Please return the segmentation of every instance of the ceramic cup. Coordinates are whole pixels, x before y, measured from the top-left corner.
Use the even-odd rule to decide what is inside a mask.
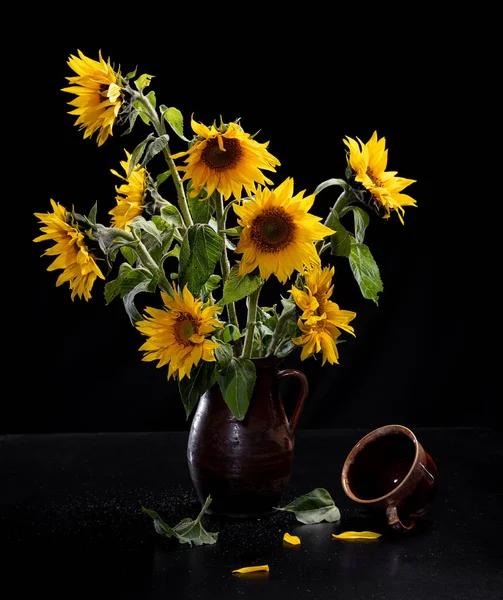
[[[374,430],[363,437],[352,449],[345,460],[342,471],[342,487],[349,498],[371,509],[384,510],[388,524],[396,530],[403,532],[411,530],[419,517],[427,511],[436,494],[438,483],[438,471],[435,463],[419,442],[414,433],[404,425],[391,424]]]

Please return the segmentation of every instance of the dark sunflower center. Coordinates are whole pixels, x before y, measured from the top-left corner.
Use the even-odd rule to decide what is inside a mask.
[[[242,148],[238,140],[233,138],[230,139],[221,137],[224,149],[225,150],[221,151],[217,138],[208,141],[202,153],[201,158],[204,163],[212,170],[217,171],[225,171],[234,168],[239,162],[243,153]]]
[[[251,239],[260,251],[268,253],[276,253],[286,248],[294,240],[295,225],[291,216],[281,207],[275,207],[266,210],[255,218],[251,225]]]
[[[182,313],[176,320],[176,324],[174,330],[175,337],[178,343],[182,345],[187,345],[191,343],[189,338],[197,331],[197,323],[195,319],[191,315],[186,313]]]

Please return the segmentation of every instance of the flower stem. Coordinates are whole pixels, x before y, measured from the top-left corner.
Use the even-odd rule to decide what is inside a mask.
[[[248,299],[248,311],[246,333],[244,349],[242,354],[242,358],[251,358],[252,356],[254,332],[256,323],[258,301],[262,284],[255,291],[251,293]]]
[[[169,148],[169,144],[166,144],[163,149],[163,154],[169,167],[174,184],[176,188],[179,206],[184,220],[185,227],[193,226],[193,221],[190,212],[185,193],[184,188],[174,162],[171,156],[171,152]],[[132,90],[131,94],[134,100],[141,102],[158,135],[166,135],[166,130],[163,120],[159,118],[155,109],[148,98],[142,94]]]
[[[149,271],[152,276],[159,275],[159,286],[167,293],[172,296],[175,294],[172,286],[167,279],[163,270],[157,264],[151,256],[145,245],[136,237],[128,231],[117,228],[103,228],[116,235],[133,243],[137,255],[145,267]]]
[[[288,308],[283,308],[281,315],[278,320],[267,352],[267,356],[271,356],[276,352],[278,343],[283,333],[285,325],[291,317],[291,312]],[[291,293],[289,297],[291,299]]]
[[[226,229],[226,219],[223,204],[223,196],[218,192],[214,193],[215,203],[215,207],[217,224],[220,236],[222,237],[223,243],[222,257],[220,262],[222,271],[223,285],[229,279],[230,271],[230,264],[227,253],[226,240],[226,234],[222,232]],[[234,301],[226,304],[229,321],[240,330]],[[240,339],[235,341],[235,352],[238,357],[241,353],[242,347]]]

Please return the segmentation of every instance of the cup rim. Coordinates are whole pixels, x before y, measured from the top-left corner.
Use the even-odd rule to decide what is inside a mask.
[[[409,477],[416,467],[419,460],[419,443],[413,431],[407,427],[399,424],[391,424],[379,427],[371,431],[364,436],[356,443],[347,456],[344,462],[341,476],[342,486],[347,496],[351,499],[362,504],[373,504],[384,501],[395,495],[401,488],[407,485]],[[383,430],[389,431],[394,429],[394,433],[402,435],[404,434],[413,442],[415,450],[414,458],[406,475],[402,480],[399,485],[394,488],[384,495],[368,499],[363,499],[356,496],[351,490],[348,480],[348,471],[359,451],[369,443],[382,435]]]

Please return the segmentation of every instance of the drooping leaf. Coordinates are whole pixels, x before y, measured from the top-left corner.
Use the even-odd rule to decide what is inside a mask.
[[[332,218],[330,227],[336,232],[330,236],[331,249],[331,255],[347,257],[350,255],[351,241],[351,234],[342,224],[338,218],[334,216]]]
[[[267,565],[252,566],[239,568],[232,571],[232,573],[244,574],[257,572],[262,571],[270,572],[269,565],[265,564]]]
[[[141,216],[137,216],[129,225],[130,229],[138,230],[142,230],[146,232],[150,235],[156,240],[159,245],[161,244],[161,233],[152,220],[148,220]]]
[[[163,521],[156,511],[142,507],[142,511],[148,515],[153,519],[155,529],[158,534],[168,538],[173,537],[177,538],[180,543],[187,543],[191,546],[193,544],[197,545],[212,544],[216,543],[218,536],[218,532],[207,532],[201,524],[201,520],[208,507],[211,502],[211,497],[208,497],[201,511],[194,521],[189,518],[185,518],[172,528]]]
[[[185,234],[181,245],[179,273],[180,283],[182,290],[186,283],[190,291],[194,294],[198,294],[203,286],[214,272],[215,267],[220,259],[223,247],[222,239],[209,225],[203,224],[197,224],[188,228]]]
[[[234,265],[231,269],[228,278],[224,284],[222,299],[217,304],[224,305],[228,304],[231,302],[235,302],[243,298],[247,297],[261,286],[262,280],[258,275],[251,277],[250,275],[240,276],[238,274],[238,266]]]
[[[286,532],[283,537],[283,541],[288,544],[297,546],[301,544],[301,539],[297,536],[293,536],[287,532]]]
[[[106,283],[104,289],[106,303],[109,304],[117,296],[123,297],[134,289],[139,284],[150,279],[150,274],[146,269],[140,268],[135,269],[127,262],[120,265],[117,278]]]
[[[369,531],[347,531],[340,534],[332,534],[332,537],[338,539],[350,540],[369,539],[373,540],[374,539],[378,539],[383,534]]]
[[[143,155],[146,145],[151,141],[155,139],[153,135],[150,134],[147,138],[138,144],[131,154],[128,170],[127,177],[129,177],[135,168],[137,164],[139,164]]]
[[[214,350],[217,361],[217,367],[220,372],[224,372],[229,366],[233,356],[233,350],[231,344],[222,344]]]
[[[366,229],[369,224],[370,220],[369,214],[365,210],[358,206],[353,205],[348,208],[353,211],[354,215],[354,230],[356,242],[362,244],[364,240],[365,234]]]
[[[143,318],[137,309],[134,302],[136,295],[143,292],[148,292],[152,293],[155,292],[159,279],[160,274],[157,274],[149,280],[142,281],[123,297],[124,308],[132,323],[134,325],[137,321]]]
[[[168,145],[169,139],[168,134],[163,134],[150,143],[149,144],[143,157],[140,163],[141,167],[145,167],[150,160],[164,149]]]
[[[183,140],[189,142],[189,140],[184,136],[183,131],[183,116],[180,110],[174,107],[170,107],[163,111],[163,117],[169,124],[175,133]]]
[[[191,373],[190,379],[186,377],[178,381],[179,394],[184,407],[187,420],[198,402],[201,397],[216,381],[217,374],[215,362],[202,361]]]
[[[353,240],[351,241],[351,250],[349,258],[350,267],[364,297],[373,300],[378,305],[378,294],[383,291],[383,287],[378,267],[368,247],[364,244],[360,244]]]
[[[333,522],[339,521],[341,517],[339,509],[335,505],[331,496],[327,490],[323,488],[317,488],[309,493],[299,497],[286,506],[282,507],[274,507],[275,509],[294,513],[298,521],[305,524],[321,523],[322,521]]]
[[[226,370],[218,376],[218,381],[224,400],[236,419],[241,420],[245,417],[254,389],[256,377],[256,373],[255,366],[251,360],[238,357],[232,357]]]

